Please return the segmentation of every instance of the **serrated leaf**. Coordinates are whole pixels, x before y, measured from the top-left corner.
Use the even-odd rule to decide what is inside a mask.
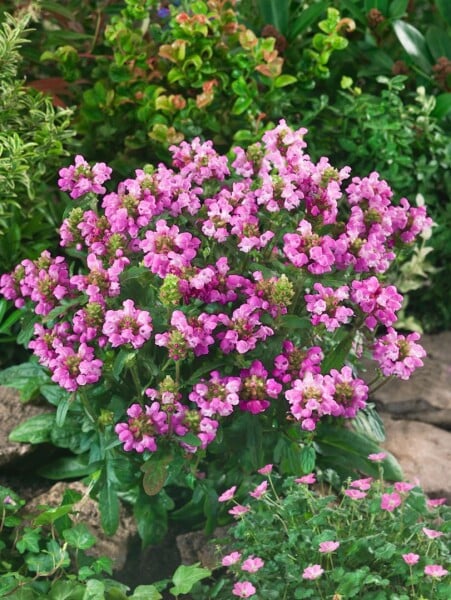
[[[181,594],[186,594],[190,592],[195,583],[210,576],[211,572],[210,570],[199,566],[199,562],[189,566],[184,565],[180,565],[175,572],[172,579],[174,586],[169,590],[173,595],[177,596]]]
[[[426,73],[430,72],[432,67],[427,47],[426,41],[422,33],[409,23],[399,20],[395,20],[393,23],[393,27],[396,35],[403,48],[416,64],[423,69]]]
[[[9,439],[14,442],[22,442],[34,444],[49,442],[51,438],[51,433],[55,425],[55,415],[52,413],[45,413],[43,414],[34,416],[22,423],[12,430],[9,436]]]
[[[85,550],[90,548],[96,543],[96,539],[94,535],[90,532],[87,526],[83,523],[79,523],[68,529],[64,530],[62,534],[65,541],[71,546],[78,549]]]

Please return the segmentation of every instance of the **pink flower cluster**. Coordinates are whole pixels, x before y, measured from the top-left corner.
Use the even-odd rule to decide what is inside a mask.
[[[135,361],[135,393],[126,420],[116,426],[125,450],[156,451],[158,437],[180,437],[194,432],[203,448],[214,439],[220,420],[242,411],[258,414],[286,401],[290,420],[295,419],[303,430],[312,431],[324,417],[353,418],[366,404],[369,389],[347,362],[325,370],[324,357],[336,348],[339,340],[365,325],[365,341],[384,375],[406,378],[421,364],[424,351],[417,343],[418,334],[400,335],[392,328],[403,299],[394,286],[385,284],[385,274],[395,257],[395,250],[413,242],[415,237],[432,224],[423,207],[413,208],[405,198],[395,206],[390,187],[375,172],[364,178],[355,177],[346,185],[351,169],[335,170],[325,157],[314,163],[306,153],[305,129],[293,130],[283,121],[249,149],[235,148],[232,160],[217,153],[210,142],[194,141],[171,147],[173,166],[160,165],[140,170],[108,194],[103,184],[109,180],[112,170],[102,162],[91,166],[79,155],[72,166],[61,169],[59,185],[75,199],[89,193],[100,197],[87,211],[75,205],[60,228],[61,246],[77,256],[77,263],[44,251],[37,260],[23,260],[12,273],[0,276],[0,291],[4,297],[39,316],[30,346],[56,382],[71,393],[111,376],[112,366],[125,365],[119,377],[132,381],[129,361]],[[168,401],[163,379],[169,372],[174,378],[176,400]],[[150,383],[159,389],[150,406],[144,403],[142,390]],[[155,381],[138,384],[150,371]],[[175,440],[190,452],[194,446]]]

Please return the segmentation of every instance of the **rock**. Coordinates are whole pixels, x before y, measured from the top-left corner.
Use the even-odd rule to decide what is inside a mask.
[[[189,565],[200,562],[203,567],[212,569],[218,566],[218,554],[215,541],[216,539],[224,537],[228,530],[228,526],[215,529],[212,536],[207,536],[201,531],[194,532],[178,535],[176,539],[177,547],[179,551],[181,559],[181,563],[185,565]]]
[[[429,497],[446,497],[448,502],[451,503],[451,479],[449,475],[449,469],[451,462],[451,433],[429,424],[407,420],[395,420],[388,415],[381,415],[384,423],[386,432],[386,441],[382,445],[398,459],[406,479],[413,482],[417,480]]]
[[[98,541],[89,553],[95,557],[105,556],[113,559],[113,568],[118,571],[124,567],[127,557],[129,543],[137,532],[133,518],[126,514],[125,507],[121,507],[120,520],[118,530],[113,536],[109,536],[104,533],[100,524],[100,514],[97,503],[88,496],[88,489],[82,482],[59,482],[51,487],[47,492],[38,496],[27,505],[27,509],[32,513],[41,505],[57,506],[61,503],[65,490],[70,489],[82,493],[83,497],[74,507],[78,514],[79,521],[87,525]]]
[[[379,410],[400,418],[429,423],[451,430],[451,332],[444,332],[434,335],[423,335],[421,342],[428,354],[424,361],[424,367],[416,370],[408,381],[396,379],[385,384],[371,395]]]
[[[11,388],[0,386],[0,467],[4,468],[9,465],[16,464],[18,460],[33,453],[35,449],[32,445],[14,442],[9,441],[9,435],[13,428],[32,417],[45,412],[45,408],[21,402],[18,392]]]

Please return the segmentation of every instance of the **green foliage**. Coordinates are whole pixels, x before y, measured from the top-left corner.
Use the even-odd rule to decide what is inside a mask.
[[[447,599],[451,591],[450,575],[433,577],[424,572],[425,566],[434,564],[445,567],[449,564],[451,509],[445,506],[431,505],[420,488],[400,482],[395,489],[383,482],[383,469],[379,468],[378,479],[349,480],[339,495],[331,494],[320,471],[318,478],[321,483],[312,488],[304,481],[289,478],[283,481],[272,471],[258,499],[250,499],[243,489],[233,501],[236,505],[240,500],[250,508],[219,542],[222,556],[235,552],[242,553],[224,575],[223,570],[217,572],[214,585],[198,586],[193,593],[194,600],[231,598],[232,580],[247,581],[255,586],[255,600],[286,598],[359,598],[385,600],[416,598]],[[253,571],[244,571],[244,560],[257,557],[264,562]],[[403,560],[403,555],[417,554],[417,562],[410,565]],[[313,566],[318,570],[310,576],[308,568]],[[390,498],[395,501],[396,507],[386,504]]]
[[[67,109],[54,109],[50,99],[26,83],[19,73],[21,61],[21,48],[27,41],[29,17],[14,18],[5,12],[0,28],[0,255],[0,271],[8,270],[21,256],[34,257],[54,239],[55,217],[59,212],[52,206],[51,190],[44,184],[49,175],[54,181],[56,169],[72,134],[68,128],[71,111]]]
[[[189,593],[196,583],[210,576],[210,571],[197,565],[178,567],[170,581],[159,582],[154,585],[139,585],[133,592],[126,586],[109,578],[112,573],[112,562],[110,558],[92,556],[97,540],[86,524],[79,521],[78,506],[84,499],[81,494],[73,493],[65,496],[58,507],[41,506],[33,512],[29,512],[25,503],[10,489],[0,486],[0,545],[2,556],[0,564],[0,596],[18,600],[140,600],[158,600],[164,597],[159,592],[172,584],[169,594],[176,596]]]

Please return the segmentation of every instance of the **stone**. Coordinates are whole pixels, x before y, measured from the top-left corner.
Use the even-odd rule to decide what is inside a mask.
[[[424,367],[416,370],[408,381],[395,379],[386,383],[373,393],[371,397],[380,412],[386,412],[397,418],[408,419],[433,424],[451,431],[451,332],[443,332],[435,335],[422,335],[421,343],[429,355],[424,360]],[[367,373],[367,381],[372,375]]]
[[[212,536],[208,536],[202,531],[197,531],[184,534],[178,535],[176,539],[176,543],[180,554],[182,564],[189,565],[200,562],[203,567],[213,569],[218,566],[218,555],[217,546],[215,542],[216,539],[224,537],[228,531],[228,527],[221,527],[215,529]]]
[[[59,506],[66,490],[70,489],[83,494],[82,499],[73,507],[78,514],[78,520],[87,525],[98,540],[96,544],[88,553],[96,557],[105,556],[113,559],[113,568],[118,571],[124,567],[127,557],[129,545],[131,541],[138,532],[132,516],[127,514],[125,509],[122,505],[121,510],[118,530],[113,536],[109,536],[104,533],[100,523],[101,519],[97,502],[90,497],[88,488],[82,482],[76,481],[74,482],[60,482],[52,486],[49,490],[33,499],[27,506],[27,510],[31,513],[35,512],[39,505],[47,505],[53,507]]]
[[[395,420],[385,413],[382,417],[386,432],[386,441],[381,445],[396,457],[402,468],[406,480],[419,483],[427,495],[434,498],[446,496],[448,503],[451,503],[451,479],[448,474],[451,462],[451,433],[430,424],[407,420]]]
[[[29,444],[15,442],[9,441],[9,435],[13,428],[32,417],[41,414],[47,410],[46,408],[22,402],[17,391],[11,388],[0,386],[0,468],[4,468],[10,465],[16,465],[18,461],[30,455],[35,451],[35,447]]]

